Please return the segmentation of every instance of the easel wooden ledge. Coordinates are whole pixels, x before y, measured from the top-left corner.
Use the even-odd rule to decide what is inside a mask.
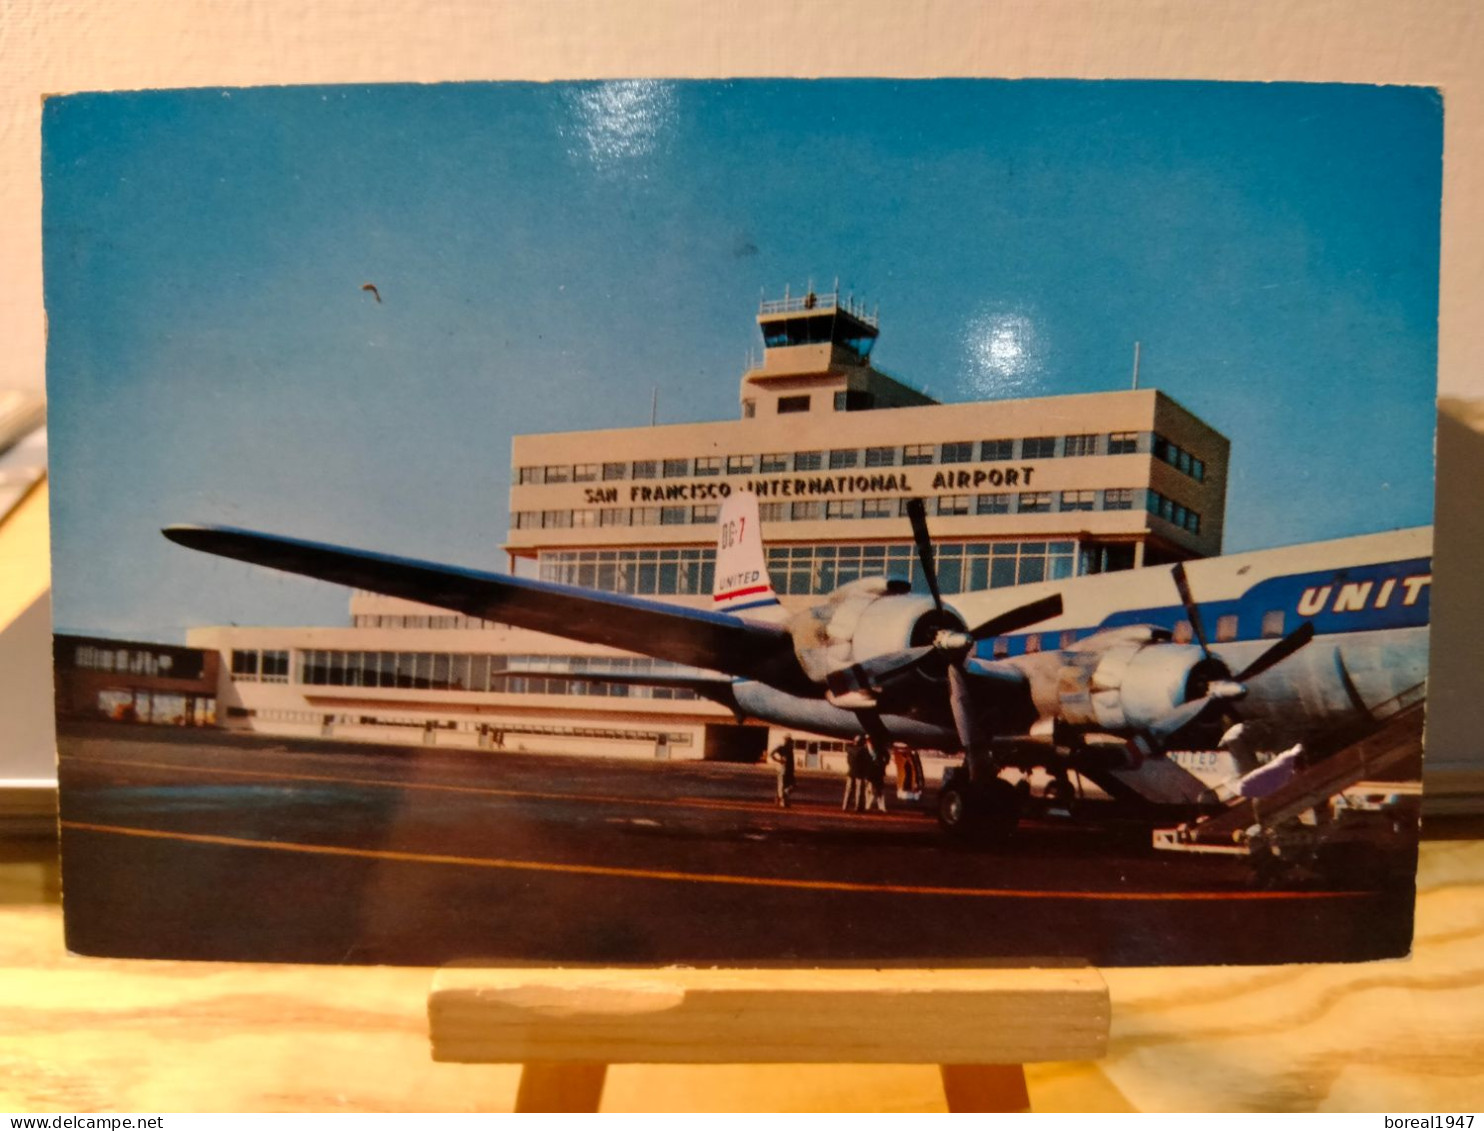
[[[552,969],[448,967],[437,972],[428,1002],[433,1059],[442,1062],[523,1064],[517,1112],[597,1111],[608,1063],[938,1063],[950,1111],[1029,1111],[1023,1067],[1026,1062],[1098,1059],[1106,1053],[1110,1016],[1108,988],[1098,971],[1088,968],[929,970]]]

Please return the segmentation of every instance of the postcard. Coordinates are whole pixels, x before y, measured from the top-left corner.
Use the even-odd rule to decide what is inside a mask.
[[[1117,965],[1355,961],[1407,954],[1411,940],[1428,646],[1443,108],[1432,89],[1343,85],[1079,81],[631,81],[146,91],[58,96],[45,104],[43,171],[58,721],[67,945],[82,954],[319,963],[892,964],[1075,962]]]

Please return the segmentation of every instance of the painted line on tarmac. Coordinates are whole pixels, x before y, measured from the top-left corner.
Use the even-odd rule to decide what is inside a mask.
[[[857,813],[846,812],[830,805],[791,805],[789,809],[781,809],[776,803],[710,800],[697,798],[662,798],[505,789],[389,779],[348,777],[287,771],[248,770],[136,760],[121,760],[85,755],[69,755],[67,760],[119,767],[268,780],[363,786],[507,798],[710,810],[779,815],[786,813],[844,821],[895,822],[928,828],[925,814]],[[772,777],[767,782],[771,794]]]
[[[665,870],[420,853],[175,832],[165,830],[64,821],[62,827],[71,831],[180,842],[206,846],[237,848],[400,863],[416,863],[604,877],[863,894],[889,894],[976,898],[1138,902],[1261,901],[1362,898],[1373,893],[1341,891],[1133,892],[1064,891],[966,888],[798,879]]]

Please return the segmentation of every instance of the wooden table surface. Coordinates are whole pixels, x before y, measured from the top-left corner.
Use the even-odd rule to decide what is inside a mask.
[[[55,867],[43,842],[0,847],[0,1111],[509,1111],[516,1093],[517,1067],[433,1064],[428,1051],[426,1004],[432,971],[418,968],[331,968],[85,959],[63,953]],[[1281,1110],[1468,1111],[1484,1098],[1484,841],[1428,841],[1423,849],[1416,947],[1410,960],[1344,966],[1106,970],[1113,1006],[1111,1054],[1100,1062],[1036,1065],[1027,1070],[1032,1102],[1041,1111]],[[932,1066],[618,1066],[610,1071],[603,1110],[944,1110],[937,1072]]]
[[[0,840],[0,1111],[509,1111],[515,1098],[519,1067],[434,1064],[429,1056],[426,1005],[432,970],[412,968],[333,968],[80,959],[63,953],[55,848],[48,840]],[[1027,1071],[1033,1106],[1041,1111],[1297,1110],[1467,1111],[1484,1098],[1484,840],[1441,840],[1423,845],[1416,947],[1411,960],[1348,966],[1107,970],[1113,1013],[1110,1054],[1098,1063],[1042,1064]],[[934,1066],[615,1066],[604,1093],[604,1110],[945,1110]],[[43,487],[6,523],[0,565],[0,625],[45,591],[46,492]]]

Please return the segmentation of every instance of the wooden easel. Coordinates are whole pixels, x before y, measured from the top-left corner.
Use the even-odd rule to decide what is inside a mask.
[[[887,970],[505,969],[448,967],[437,973],[428,1003],[434,1060],[463,1063],[520,1063],[524,1065],[515,1110],[522,1112],[596,1112],[609,1063],[938,1063],[950,1111],[1000,1112],[1030,1110],[1023,1069],[1025,1062],[1098,1059],[1106,1052],[1110,1015],[1107,985],[1094,969]]]

